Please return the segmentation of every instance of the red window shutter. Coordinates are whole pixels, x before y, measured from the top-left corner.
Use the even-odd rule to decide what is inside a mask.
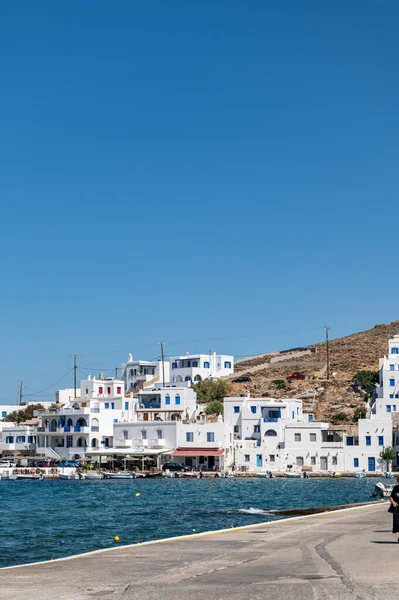
[[[103,387],[99,387],[99,394],[103,394]]]
[[[117,387],[117,394],[121,394],[121,387]]]
[[[108,395],[112,394],[111,393],[111,388],[109,387],[108,386],[107,391]]]

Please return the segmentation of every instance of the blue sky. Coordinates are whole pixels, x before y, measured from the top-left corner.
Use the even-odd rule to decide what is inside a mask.
[[[243,356],[320,341],[326,323],[335,337],[399,318],[395,302],[399,289],[393,257],[397,209],[397,172],[399,72],[397,68],[399,7],[396,1],[241,1],[227,0],[69,3],[8,1],[0,5],[0,162],[1,226],[0,362],[2,382],[1,403],[14,402],[18,378],[28,382],[27,397],[42,399],[56,388],[72,384],[70,375],[43,395],[34,393],[50,386],[71,367],[70,353],[80,353],[81,373],[119,366],[130,347],[136,359],[157,357],[156,339],[167,340],[167,354],[214,350]]]

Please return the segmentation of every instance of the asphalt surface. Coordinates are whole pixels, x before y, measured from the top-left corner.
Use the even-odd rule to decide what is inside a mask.
[[[281,600],[358,600],[390,600],[398,597],[399,573],[399,544],[396,536],[391,533],[391,515],[387,513],[387,502],[375,505],[297,518],[249,528],[232,530],[203,537],[197,536],[161,543],[117,548],[71,559],[30,566],[0,570],[0,598],[6,600],[173,600],[184,598],[191,600],[250,600],[254,599]]]

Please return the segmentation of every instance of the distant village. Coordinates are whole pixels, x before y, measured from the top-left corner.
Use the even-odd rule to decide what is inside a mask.
[[[279,473],[301,476],[305,474],[352,473],[378,474],[398,467],[399,438],[392,426],[392,415],[399,411],[399,334],[388,342],[387,355],[379,360],[379,380],[366,406],[366,417],[358,420],[356,434],[348,434],[344,426],[316,421],[312,413],[304,412],[301,398],[256,398],[249,395],[223,397],[223,410],[213,414],[206,410],[207,404],[198,400],[195,385],[208,380],[215,382],[234,376],[234,356],[212,353],[175,356],[167,360],[146,361],[133,359],[132,354],[122,366],[120,378],[89,375],[77,388],[57,390],[53,402],[42,402],[42,407],[34,411],[33,419],[20,423],[0,420],[0,447],[2,459],[32,457],[53,461],[90,461],[99,465],[111,460],[127,462],[137,470],[144,469],[162,470],[165,466],[186,471],[256,475]],[[26,409],[29,404],[22,406],[0,406],[1,420],[12,412]]]

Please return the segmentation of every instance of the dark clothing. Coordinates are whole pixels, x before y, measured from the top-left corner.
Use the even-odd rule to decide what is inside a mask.
[[[393,527],[392,532],[395,533],[399,533],[399,517],[398,510],[397,512],[393,514]],[[397,503],[399,504],[399,485],[395,485],[393,489],[390,497]]]

